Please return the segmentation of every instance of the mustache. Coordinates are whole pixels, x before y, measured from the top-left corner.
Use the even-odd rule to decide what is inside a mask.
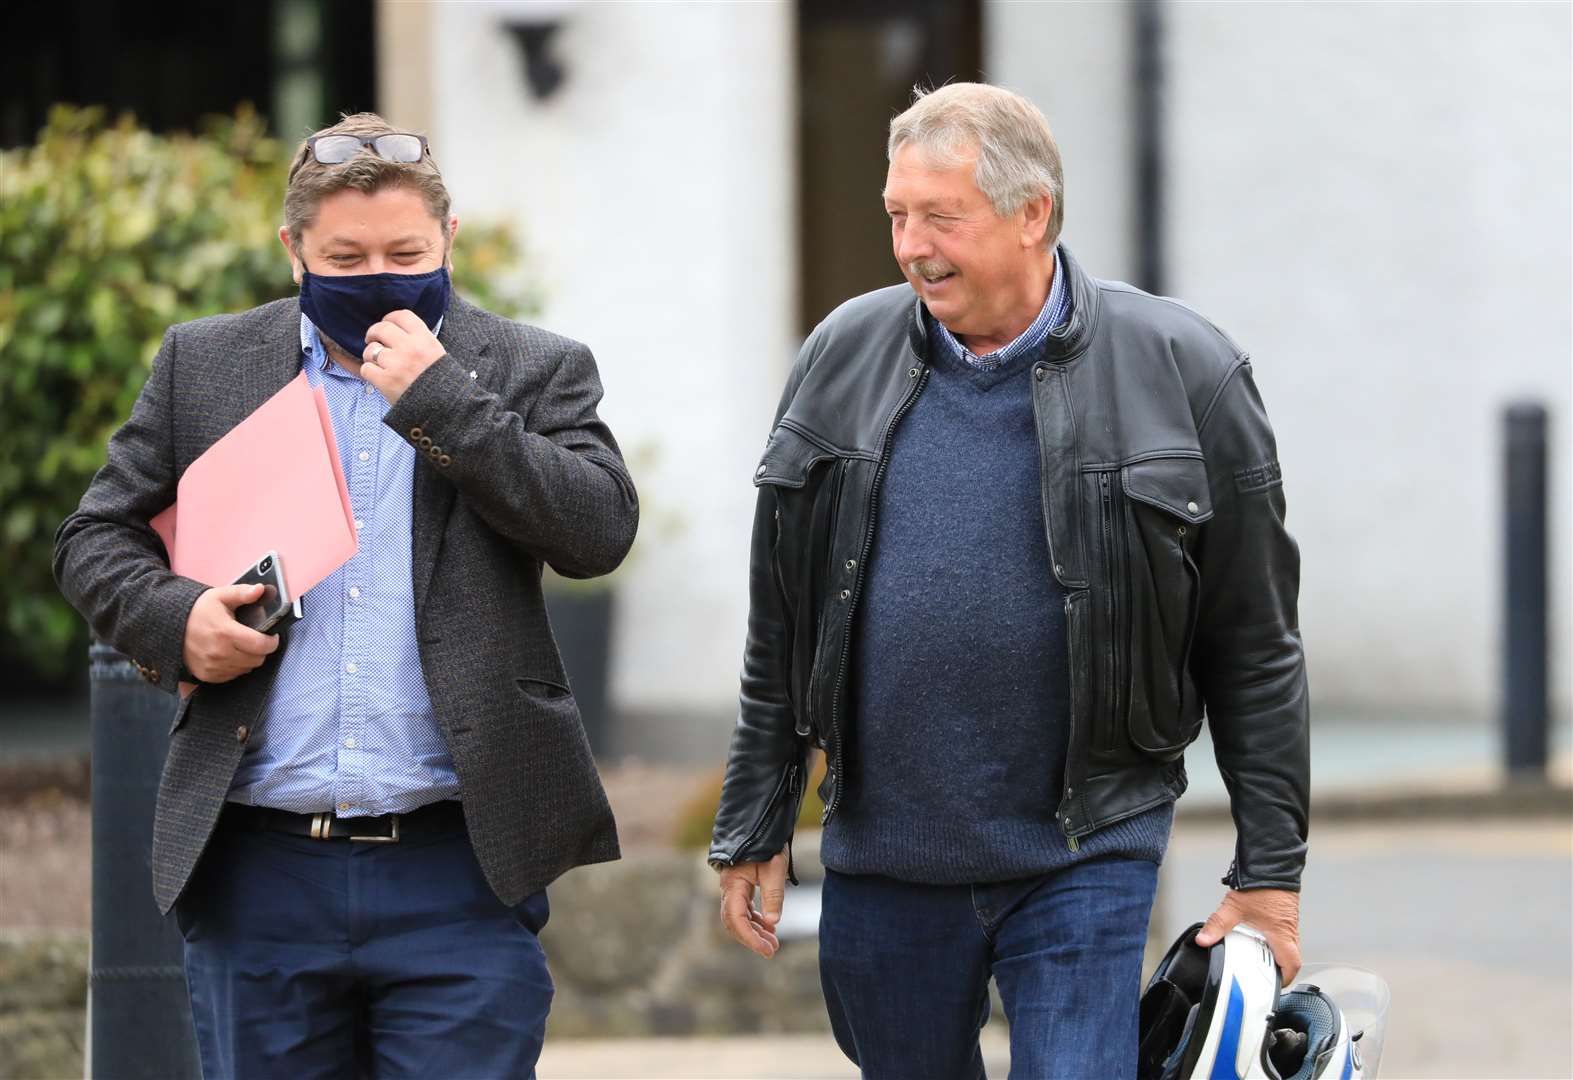
[[[906,268],[910,276],[929,278],[936,278],[955,272],[955,268],[947,262],[938,260],[915,260],[906,264]]]

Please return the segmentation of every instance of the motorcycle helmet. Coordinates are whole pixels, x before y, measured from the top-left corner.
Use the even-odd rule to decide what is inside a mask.
[[[1197,923],[1182,934],[1158,965],[1141,999],[1138,1074],[1140,1080],[1360,1080],[1375,1076],[1375,1061],[1363,1061],[1360,1044],[1364,1031],[1353,1031],[1333,996],[1316,984],[1302,981],[1283,993],[1278,969],[1263,935],[1249,926],[1239,925],[1209,949],[1193,943],[1202,924]],[[1356,995],[1358,989],[1380,990],[1379,1020],[1386,1010],[1386,987],[1375,976],[1350,968],[1324,969]],[[1365,976],[1373,983],[1361,988],[1350,975]]]

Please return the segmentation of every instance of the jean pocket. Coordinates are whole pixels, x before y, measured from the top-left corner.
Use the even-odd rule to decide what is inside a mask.
[[[538,936],[549,920],[550,909],[546,891],[541,890],[526,897],[511,909],[515,919],[522,927],[533,935]]]
[[[171,910],[176,926],[183,940],[189,943],[194,940],[194,934],[197,927],[197,905],[192,890],[189,886],[176,901]]]

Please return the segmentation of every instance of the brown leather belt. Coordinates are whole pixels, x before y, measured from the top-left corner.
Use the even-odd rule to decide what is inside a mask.
[[[451,833],[464,828],[462,805],[456,800],[442,800],[403,814],[340,818],[329,812],[307,814],[235,803],[226,803],[220,822],[222,826],[287,833],[316,839],[374,843],[395,843],[404,839],[417,840]]]

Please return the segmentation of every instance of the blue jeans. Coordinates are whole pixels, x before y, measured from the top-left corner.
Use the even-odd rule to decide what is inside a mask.
[[[540,891],[511,909],[498,900],[485,881],[464,829],[414,842],[363,844],[220,826],[176,908],[203,1074],[208,1079],[239,1077],[339,1078],[397,1076],[486,1078],[533,1076],[554,989],[537,933],[549,917],[546,895]]]
[[[1010,1025],[1011,1077],[1026,1080],[1062,1078],[1110,1080],[1135,1076],[1141,968],[1147,926],[1156,889],[1156,863],[1106,856],[1036,878],[976,886],[934,886],[828,872],[823,890],[820,935],[821,980],[834,1033],[841,1048],[870,1080],[969,1080],[985,1076],[978,1035],[989,1014],[988,979],[995,977]]]

